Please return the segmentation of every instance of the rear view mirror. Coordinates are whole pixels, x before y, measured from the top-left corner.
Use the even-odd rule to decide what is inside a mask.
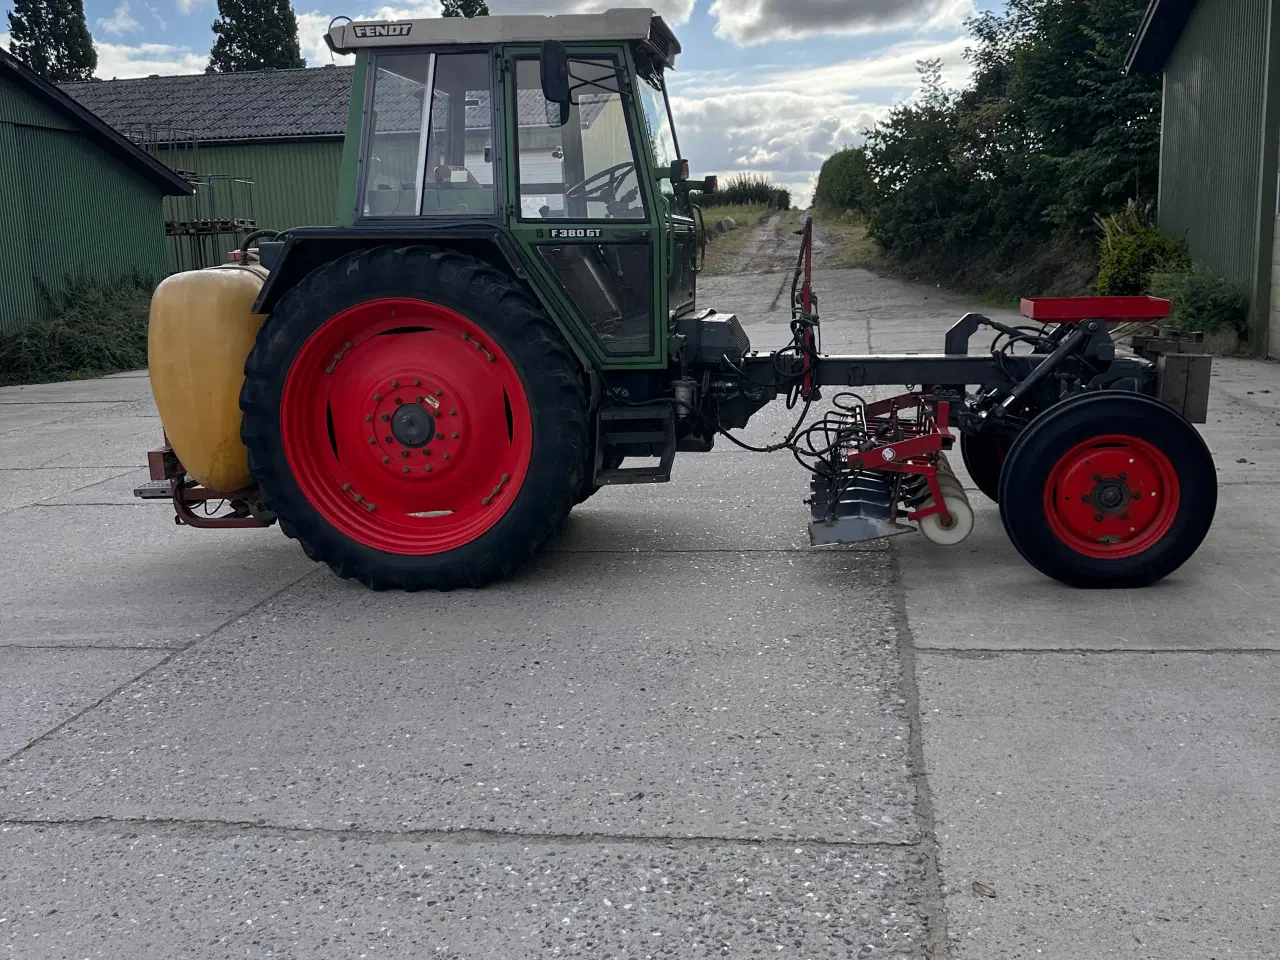
[[[550,104],[558,106],[558,122],[553,126],[563,126],[568,122],[571,110],[571,101],[568,52],[564,44],[558,41],[548,40],[542,44],[540,56],[541,82],[544,99]],[[554,119],[553,112],[549,107],[547,113],[549,122]]]

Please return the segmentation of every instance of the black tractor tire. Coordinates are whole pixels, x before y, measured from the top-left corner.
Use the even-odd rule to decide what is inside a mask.
[[[278,515],[283,532],[298,541],[311,559],[328,564],[339,577],[358,581],[375,590],[445,590],[480,587],[509,577],[527,563],[560,528],[582,487],[585,452],[588,446],[587,400],[582,369],[551,319],[521,284],[483,261],[446,249],[423,246],[385,246],[350,253],[312,272],[282,298],[260,331],[247,362],[241,398],[242,436],[265,509]],[[286,458],[281,411],[286,378],[304,343],[340,312],[385,297],[418,300],[448,308],[474,324],[502,350],[517,373],[528,405],[532,440],[524,483],[499,521],[474,539],[446,552],[423,555],[401,554],[371,547],[335,528],[305,495]]]
[[[595,467],[594,455],[592,455],[587,464],[576,505],[580,505],[590,499],[604,487],[593,483]],[[605,469],[616,469],[621,466],[624,458],[613,456],[606,458]]]
[[[960,441],[962,460],[970,477],[981,492],[993,501],[998,503],[1001,472],[1013,440],[991,431],[980,434],[962,434]]]
[[[1105,390],[1073,399],[1043,413],[1019,436],[1006,458],[999,489],[1000,511],[1005,530],[1022,556],[1040,572],[1065,584],[1085,589],[1138,588],[1156,583],[1179,569],[1199,548],[1212,525],[1217,503],[1217,476],[1212,456],[1197,429],[1163,403],[1142,395]],[[1128,547],[1111,533],[1131,515],[1119,512],[1122,503],[1138,514],[1137,499],[1144,496],[1161,507]],[[1080,535],[1094,512],[1105,524],[1095,528],[1108,533],[1094,542]],[[1138,460],[1131,483],[1122,466]],[[1092,469],[1095,454],[1101,472],[1088,476]],[[1113,477],[1105,464],[1122,467]],[[1164,484],[1141,478],[1166,476]],[[1143,467],[1159,463],[1160,471]]]

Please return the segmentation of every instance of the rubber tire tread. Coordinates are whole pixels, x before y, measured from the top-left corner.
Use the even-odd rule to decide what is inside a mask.
[[[520,284],[486,263],[451,250],[416,245],[371,248],[347,254],[313,271],[283,297],[263,327],[247,360],[240,403],[243,416],[241,434],[265,507],[278,515],[283,533],[298,541],[310,559],[328,564],[339,577],[358,581],[375,590],[445,590],[480,587],[510,577],[526,564],[560,528],[581,490],[588,442],[587,417],[588,403],[582,369],[548,315]],[[390,554],[359,543],[332,527],[301,492],[288,465],[281,436],[280,407],[286,377],[301,345],[332,316],[359,303],[381,298],[414,298],[438,303],[466,316],[491,335],[516,368],[527,394],[533,425],[533,443],[527,477],[518,498],[495,526],[472,542],[442,555],[418,556]]]
[[[999,491],[1003,462],[1000,458],[995,443],[1002,438],[993,433],[985,433],[979,435],[961,434],[960,445],[962,460],[970,477],[981,492],[994,502],[999,502]]]
[[[1197,551],[1211,527],[1216,510],[1218,493],[1216,470],[1212,455],[1198,431],[1168,406],[1144,395],[1104,391],[1072,399],[1043,413],[1020,436],[1009,452],[1000,483],[1000,514],[1007,534],[1021,555],[1040,572],[1067,585],[1085,589],[1123,589],[1148,587],[1175,572]],[[1171,529],[1159,542],[1141,554],[1123,559],[1103,560],[1083,556],[1060,541],[1053,533],[1044,512],[1044,490],[1055,464],[1072,448],[1090,437],[1124,433],[1148,441],[1168,457],[1178,477],[1181,501]]]

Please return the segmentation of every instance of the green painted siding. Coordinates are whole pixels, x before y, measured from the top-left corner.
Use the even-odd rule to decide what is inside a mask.
[[[1258,0],[1200,0],[1165,68],[1161,158],[1159,223],[1163,233],[1186,240],[1194,261],[1215,273],[1241,281],[1253,288],[1260,287],[1258,250],[1260,217],[1274,218],[1275,200],[1274,170],[1265,188],[1264,161],[1267,61],[1271,3]],[[1254,313],[1266,312],[1255,296]]]
[[[16,329],[44,315],[47,303],[41,291],[57,294],[73,279],[90,279],[107,285],[132,275],[157,280],[167,272],[160,190],[68,125],[64,119],[7,82],[0,82],[0,200],[6,215],[6,255],[0,263],[0,330]]]
[[[199,174],[224,174],[253,180],[254,214],[260,227],[279,230],[300,226],[330,226],[335,225],[343,144],[340,139],[326,140],[266,142],[240,145],[221,145],[202,143],[195,154]],[[164,152],[156,155],[164,162]]]
[[[12,83],[6,81],[0,83],[0,122],[37,126],[68,130],[76,130],[77,126],[70,118],[35,98]]]

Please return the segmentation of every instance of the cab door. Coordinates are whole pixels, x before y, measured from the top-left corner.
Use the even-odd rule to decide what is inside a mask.
[[[657,271],[666,269],[659,219],[659,204],[651,189],[646,157],[636,149],[637,116],[628,78],[629,62],[625,47],[603,47],[572,49],[569,65],[572,102],[567,123],[560,124],[560,108],[543,97],[538,49],[509,51],[504,63],[507,94],[508,218],[514,235],[527,252],[534,268],[581,330],[602,367],[652,366],[665,356],[667,327]]]

